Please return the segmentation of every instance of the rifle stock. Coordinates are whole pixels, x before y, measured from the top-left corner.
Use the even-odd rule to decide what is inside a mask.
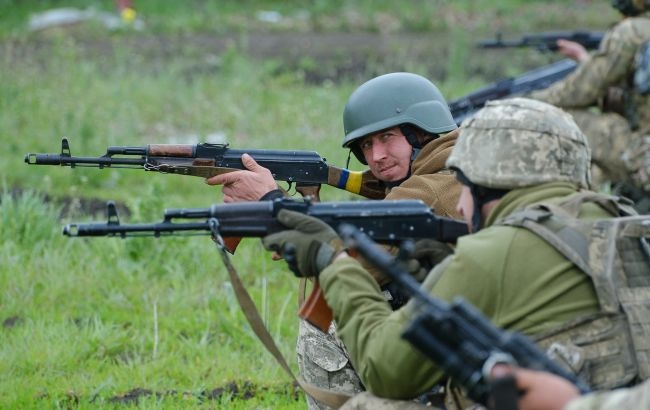
[[[477,309],[458,296],[450,305],[433,297],[421,289],[420,285],[409,275],[403,263],[412,251],[412,242],[405,242],[400,248],[400,252],[396,258],[378,248],[370,238],[352,225],[340,225],[339,231],[346,244],[373,264],[383,273],[392,279],[415,299],[419,313],[401,336],[437,364],[447,374],[466,389],[470,398],[482,404],[487,404],[491,389],[490,371],[495,364],[502,363],[551,372],[565,378],[574,384],[584,394],[590,389],[579,379],[551,360],[528,338],[515,332],[509,332],[496,327]]]
[[[104,155],[96,157],[72,157],[68,140],[63,137],[60,153],[27,153],[24,159],[28,165],[56,165],[73,167],[115,168],[133,168],[156,172],[207,178],[232,171],[245,169],[240,157],[245,153],[249,154],[261,165],[269,169],[276,180],[296,184],[297,191],[309,195],[318,195],[320,184],[326,184],[371,199],[384,199],[385,190],[381,183],[369,172],[353,171],[329,165],[318,153],[311,151],[254,149],[230,149],[227,144],[152,144],[145,146],[109,146]]]
[[[271,233],[287,229],[276,220],[277,213],[282,209],[294,210],[316,217],[336,229],[342,224],[354,224],[379,242],[389,244],[398,244],[407,239],[433,238],[446,242],[455,242],[457,238],[468,232],[466,222],[438,216],[424,202],[417,200],[350,201],[321,203],[287,198],[283,198],[272,201],[244,202],[212,205],[208,208],[183,208],[165,210],[163,221],[156,223],[132,224],[121,224],[114,203],[107,203],[107,222],[71,223],[64,226],[63,234],[72,237],[93,237],[106,236],[119,237],[189,235],[212,235],[216,219],[219,235],[224,238],[263,237]],[[333,315],[323,297],[321,289],[315,284],[307,301],[300,309],[300,316],[326,332]]]

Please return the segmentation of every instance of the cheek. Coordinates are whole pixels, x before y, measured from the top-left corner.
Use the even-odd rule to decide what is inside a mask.
[[[473,213],[473,199],[468,189],[464,187],[462,190],[458,201],[457,210],[464,218],[471,218]]]
[[[404,144],[398,144],[390,149],[392,153],[393,151],[398,159],[399,163],[408,168],[410,168],[412,149],[411,145],[404,141]]]

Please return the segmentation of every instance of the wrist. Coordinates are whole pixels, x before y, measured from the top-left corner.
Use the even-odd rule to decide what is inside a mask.
[[[345,248],[341,249],[338,249],[326,243],[322,243],[317,252],[315,260],[318,273],[322,272],[328,266],[335,261],[349,256]]]
[[[344,259],[350,257],[349,252],[348,254],[347,249],[342,249],[340,252],[335,255],[332,261],[332,262]]]
[[[283,191],[278,188],[276,185],[275,189],[270,190],[259,199],[261,201],[273,200],[285,197]]]

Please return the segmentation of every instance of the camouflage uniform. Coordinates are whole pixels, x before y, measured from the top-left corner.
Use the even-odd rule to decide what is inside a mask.
[[[617,410],[621,409],[632,410],[645,410],[650,409],[650,380],[633,388],[621,389],[592,393],[578,398],[571,401],[565,406],[564,410]],[[423,404],[385,399],[378,397],[366,392],[358,395],[351,399],[342,406],[339,410],[365,410],[369,409],[378,410],[433,410],[434,408]]]
[[[452,173],[445,168],[445,163],[457,137],[459,131],[455,130],[430,142],[423,147],[413,164],[411,177],[389,191],[385,199],[421,199],[441,215],[457,217],[455,207],[460,188]],[[297,348],[299,370],[304,380],[319,387],[354,394],[366,389],[349,361],[349,357],[344,345],[336,335],[336,329],[333,323],[327,335],[305,321],[300,321]],[[307,397],[309,409],[324,409],[330,408],[315,401],[311,397]]]
[[[434,408],[427,405],[414,402],[399,401],[381,398],[366,392],[357,395],[352,398],[343,405],[339,410],[397,410],[395,409],[404,410],[431,410]]]
[[[565,408],[565,410],[617,410],[621,409],[632,410],[645,410],[650,409],[650,381],[648,381],[633,388],[613,390],[594,393],[572,400]]]
[[[640,95],[633,86],[634,66],[635,54],[644,42],[650,40],[650,10],[633,17],[626,18],[608,31],[602,41],[599,50],[591,55],[590,59],[584,62],[570,75],[546,89],[528,94],[532,98],[541,100],[564,109],[570,113],[588,138],[592,151],[592,161],[603,173],[604,179],[614,182],[630,182],[650,193],[650,142],[646,136],[650,136],[650,94]]]
[[[589,148],[585,137],[569,116],[550,105],[525,98],[490,102],[461,128],[460,136],[446,165],[462,171],[472,183],[491,188],[509,190],[491,211],[479,232],[460,238],[454,254],[433,269],[421,287],[433,296],[448,302],[461,295],[480,310],[498,326],[528,335],[537,335],[562,326],[577,318],[597,314],[599,306],[591,279],[541,238],[527,229],[498,225],[498,221],[527,205],[540,202],[556,203],[589,186]],[[393,312],[383,298],[375,281],[353,258],[345,258],[336,261],[319,274],[320,283],[338,324],[338,334],[348,348],[351,360],[369,392],[385,398],[403,400],[418,397],[445,378],[440,369],[401,338],[404,326],[412,321],[415,307],[411,303]],[[609,218],[611,214],[594,204],[588,203],[581,206],[580,219]]]

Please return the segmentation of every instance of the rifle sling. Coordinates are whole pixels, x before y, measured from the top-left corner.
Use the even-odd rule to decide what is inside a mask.
[[[302,276],[299,280],[299,285],[298,304],[299,309],[304,303],[307,297],[307,279],[303,277]]]
[[[348,394],[321,389],[305,381],[300,377],[295,376],[286,361],[264,324],[260,316],[255,304],[247,291],[230,259],[228,254],[223,244],[220,236],[215,235],[215,242],[219,253],[227,270],[238,302],[249,324],[259,339],[289,376],[308,394],[316,400],[333,408],[337,409],[353,396]]]

